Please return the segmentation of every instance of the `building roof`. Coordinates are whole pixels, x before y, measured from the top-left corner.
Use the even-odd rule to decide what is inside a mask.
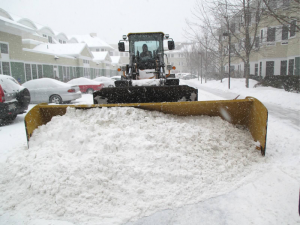
[[[56,44],[41,44],[35,47],[33,50],[46,53],[50,53],[60,55],[74,56],[79,56],[83,50],[87,45],[84,43],[71,43],[67,44],[60,45]],[[91,56],[93,57],[92,53]]]
[[[90,47],[106,47],[104,48],[113,50],[114,48],[99,38],[97,36],[93,37],[89,34],[85,35],[74,35],[68,36],[69,39],[74,38],[76,38],[77,39],[79,43],[85,43]]]
[[[29,27],[12,20],[6,17],[2,16],[1,15],[0,13],[0,31],[2,31],[2,28],[3,30],[5,26],[9,26],[8,27],[16,29],[20,31],[26,31],[24,32],[34,33],[35,31],[35,30]],[[7,31],[6,28],[5,30]],[[2,24],[3,22],[3,26]]]
[[[103,52],[92,52],[93,56],[94,56],[93,61],[100,62],[111,63],[112,60],[107,51]]]
[[[120,58],[122,57],[118,56],[110,56],[112,61],[112,64],[120,64]]]

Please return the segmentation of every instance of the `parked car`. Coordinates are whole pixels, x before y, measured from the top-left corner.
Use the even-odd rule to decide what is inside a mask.
[[[73,100],[75,100],[82,97],[80,96],[82,96],[78,86],[67,84],[57,80],[49,78],[42,78],[38,79],[34,79],[26,82],[22,85],[28,89],[31,95],[31,103],[39,103],[46,102],[59,104],[64,103],[69,103]]]
[[[96,81],[100,82],[104,84],[104,87],[115,87],[114,81],[112,78],[101,76],[103,77],[98,77],[93,80]]]
[[[6,75],[0,75],[0,123],[1,125],[5,124],[10,121],[14,120],[18,114],[21,114],[25,112],[28,108],[28,106],[30,102],[30,93],[28,89],[24,87],[21,86],[13,77]]]
[[[117,80],[121,80],[121,75],[117,75],[119,76],[114,76],[110,78],[114,80],[116,81]]]
[[[69,81],[68,84],[75,85],[79,86],[81,92],[84,93],[92,94],[95,91],[101,90],[104,86],[104,84],[100,82],[89,79],[88,78],[80,77],[81,78],[76,78]]]
[[[190,74],[186,74],[188,75],[183,75],[182,79],[186,80],[195,79],[199,77],[196,75]]]

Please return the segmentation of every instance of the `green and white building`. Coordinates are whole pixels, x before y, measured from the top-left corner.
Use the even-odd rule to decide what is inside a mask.
[[[115,49],[98,38],[96,34],[67,36],[65,33],[55,31],[49,27],[38,24],[26,18],[21,18],[11,14],[0,8],[0,74],[10,75],[17,79],[20,83],[33,79],[45,77],[54,78],[63,81],[67,81],[74,78],[81,77],[94,78],[98,76],[113,76],[118,74],[117,69],[119,60],[114,64],[109,54]],[[105,57],[100,56],[98,53],[102,53]]]

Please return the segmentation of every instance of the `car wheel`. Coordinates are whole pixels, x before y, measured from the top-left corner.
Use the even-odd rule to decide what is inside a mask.
[[[88,88],[90,89],[87,89],[86,93],[91,94],[93,94],[94,90],[92,88]]]
[[[30,93],[28,89],[26,88],[25,88],[19,92],[16,97],[16,98],[21,105],[28,106],[31,100]]]
[[[62,98],[58,95],[52,95],[49,99],[49,103],[61,104],[62,102]]]

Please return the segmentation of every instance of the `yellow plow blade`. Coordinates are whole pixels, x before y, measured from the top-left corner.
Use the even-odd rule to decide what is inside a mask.
[[[25,124],[28,144],[29,146],[29,141],[35,129],[40,126],[48,123],[54,116],[66,114],[67,107],[72,107],[78,109],[83,109],[87,110],[91,108],[112,107],[134,107],[146,110],[154,110],[169,114],[181,116],[194,116],[198,115],[219,116],[230,123],[235,124],[242,125],[248,128],[254,140],[260,142],[260,146],[261,154],[265,156],[266,146],[267,128],[268,112],[265,106],[258,100],[252,97],[246,97],[245,99],[233,100],[198,101],[188,102],[174,102],[152,103],[141,103],[119,104],[70,105],[50,105],[43,103],[37,105],[30,110],[25,117]]]

